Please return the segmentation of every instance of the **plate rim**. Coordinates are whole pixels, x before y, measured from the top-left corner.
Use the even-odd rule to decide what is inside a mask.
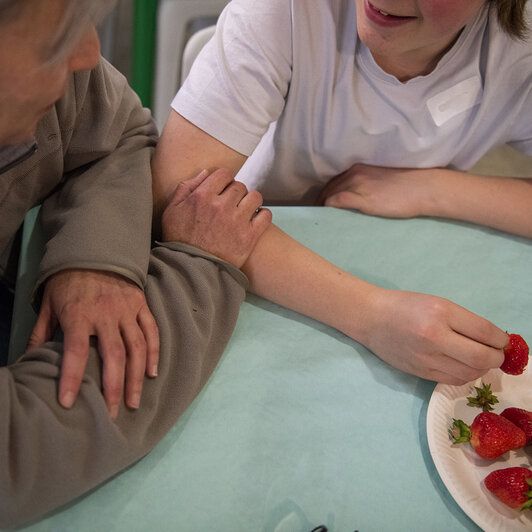
[[[483,377],[460,386],[455,386],[438,383],[432,392],[427,409],[426,425],[427,441],[430,454],[437,472],[444,485],[456,503],[467,516],[478,526],[484,530],[519,531],[530,530],[529,526],[518,518],[509,522],[507,517],[501,514],[486,500],[488,511],[481,512],[468,501],[460,487],[460,483],[452,482],[452,473],[448,471],[448,465],[438,446],[438,434],[441,439],[441,433],[437,433],[436,418],[442,409],[447,411],[449,422],[454,416],[454,411],[449,411],[457,399],[470,395],[474,386],[480,386],[481,381],[493,383],[495,381],[500,382],[501,386],[509,378],[516,378],[505,374],[498,369],[488,371]],[[531,373],[526,371],[527,381],[532,379]],[[475,416],[480,413],[480,409],[475,412]],[[465,455],[458,455],[463,457],[466,464]],[[447,434],[447,426],[444,433]]]

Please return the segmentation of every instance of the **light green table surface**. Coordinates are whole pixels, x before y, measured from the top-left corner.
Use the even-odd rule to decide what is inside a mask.
[[[336,532],[406,531],[410,532],[479,530],[452,499],[436,472],[427,444],[426,412],[434,384],[394,370],[358,344],[333,329],[250,295],[243,305],[235,332],[216,372],[191,408],[149,456],[84,498],[24,530],[32,531],[181,532],[307,532],[321,523]],[[504,328],[532,339],[532,241],[469,225],[429,219],[385,220],[327,208],[274,208],[274,220],[288,233],[348,271],[381,286],[426,292],[446,297],[487,318]]]

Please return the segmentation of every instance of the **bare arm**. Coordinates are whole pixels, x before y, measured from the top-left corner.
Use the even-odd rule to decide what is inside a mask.
[[[427,214],[457,219],[484,225],[526,237],[532,238],[532,179],[482,176],[447,170],[436,170],[438,179],[436,180],[433,207]]]
[[[388,168],[358,164],[329,182],[322,192],[321,200],[325,205],[356,209],[368,214],[400,218],[418,216],[436,216],[461,220],[483,225],[527,237],[532,237],[532,179],[483,176],[439,168],[416,169]]]
[[[425,378],[457,384],[469,381],[482,375],[490,368],[499,366],[503,360],[502,349],[507,341],[506,334],[489,322],[446,300],[420,294],[382,289],[355,277],[340,269],[297,242],[273,225],[261,237],[243,268],[250,281],[250,289],[257,294],[336,328],[365,345],[393,366]],[[153,163],[156,212],[161,212],[178,182],[195,174],[202,168],[226,167],[236,173],[244,163],[246,158],[203,132],[176,113],[172,112],[155,155]]]

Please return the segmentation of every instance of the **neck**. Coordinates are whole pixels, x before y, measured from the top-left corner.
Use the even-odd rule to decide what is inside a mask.
[[[429,74],[434,70],[441,59],[453,46],[461,33],[461,30],[451,41],[436,47],[430,51],[424,49],[414,50],[403,54],[393,55],[383,55],[372,53],[374,59],[381,69],[393,76],[403,83],[418,76],[424,76]]]

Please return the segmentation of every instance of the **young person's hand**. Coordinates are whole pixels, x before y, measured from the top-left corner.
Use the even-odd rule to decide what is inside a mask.
[[[500,367],[504,360],[503,348],[508,344],[508,335],[490,322],[445,299],[425,294],[404,291],[376,288],[372,294],[371,310],[368,316],[367,327],[362,342],[382,359],[396,368],[423,378],[453,385],[461,385],[481,377],[490,369]]]
[[[235,181],[230,171],[221,168],[211,173],[204,171],[194,178],[178,183],[174,195],[162,216],[162,241],[177,241],[190,244],[214,255],[238,267],[243,265],[260,237],[271,224],[272,216],[270,210],[262,208],[262,196],[256,191],[249,192],[243,183]]]
[[[330,181],[322,191],[318,203],[327,206],[356,209],[366,214],[395,218],[407,218],[427,214],[428,204],[431,200],[429,186],[431,169],[407,169],[370,166],[363,164],[356,164]]]
[[[356,209],[365,214],[393,218],[407,218],[419,216],[433,216],[460,220],[491,227],[530,238],[532,238],[532,179],[474,175],[470,173],[442,168],[413,169],[403,168],[390,168],[357,164],[330,181],[324,188],[317,204],[335,207]]]
[[[134,283],[119,275],[111,272],[87,270],[64,270],[52,276],[47,280],[39,316],[30,338],[29,347],[36,347],[52,339],[58,326],[62,329],[64,337],[64,351],[59,389],[59,401],[66,409],[72,406],[78,394],[88,357],[90,336],[97,337],[99,351],[103,361],[103,393],[111,418],[116,418],[123,395],[127,405],[132,408],[139,408],[144,376],[156,376],[159,353],[159,339],[157,325],[147,305],[144,294]]]

